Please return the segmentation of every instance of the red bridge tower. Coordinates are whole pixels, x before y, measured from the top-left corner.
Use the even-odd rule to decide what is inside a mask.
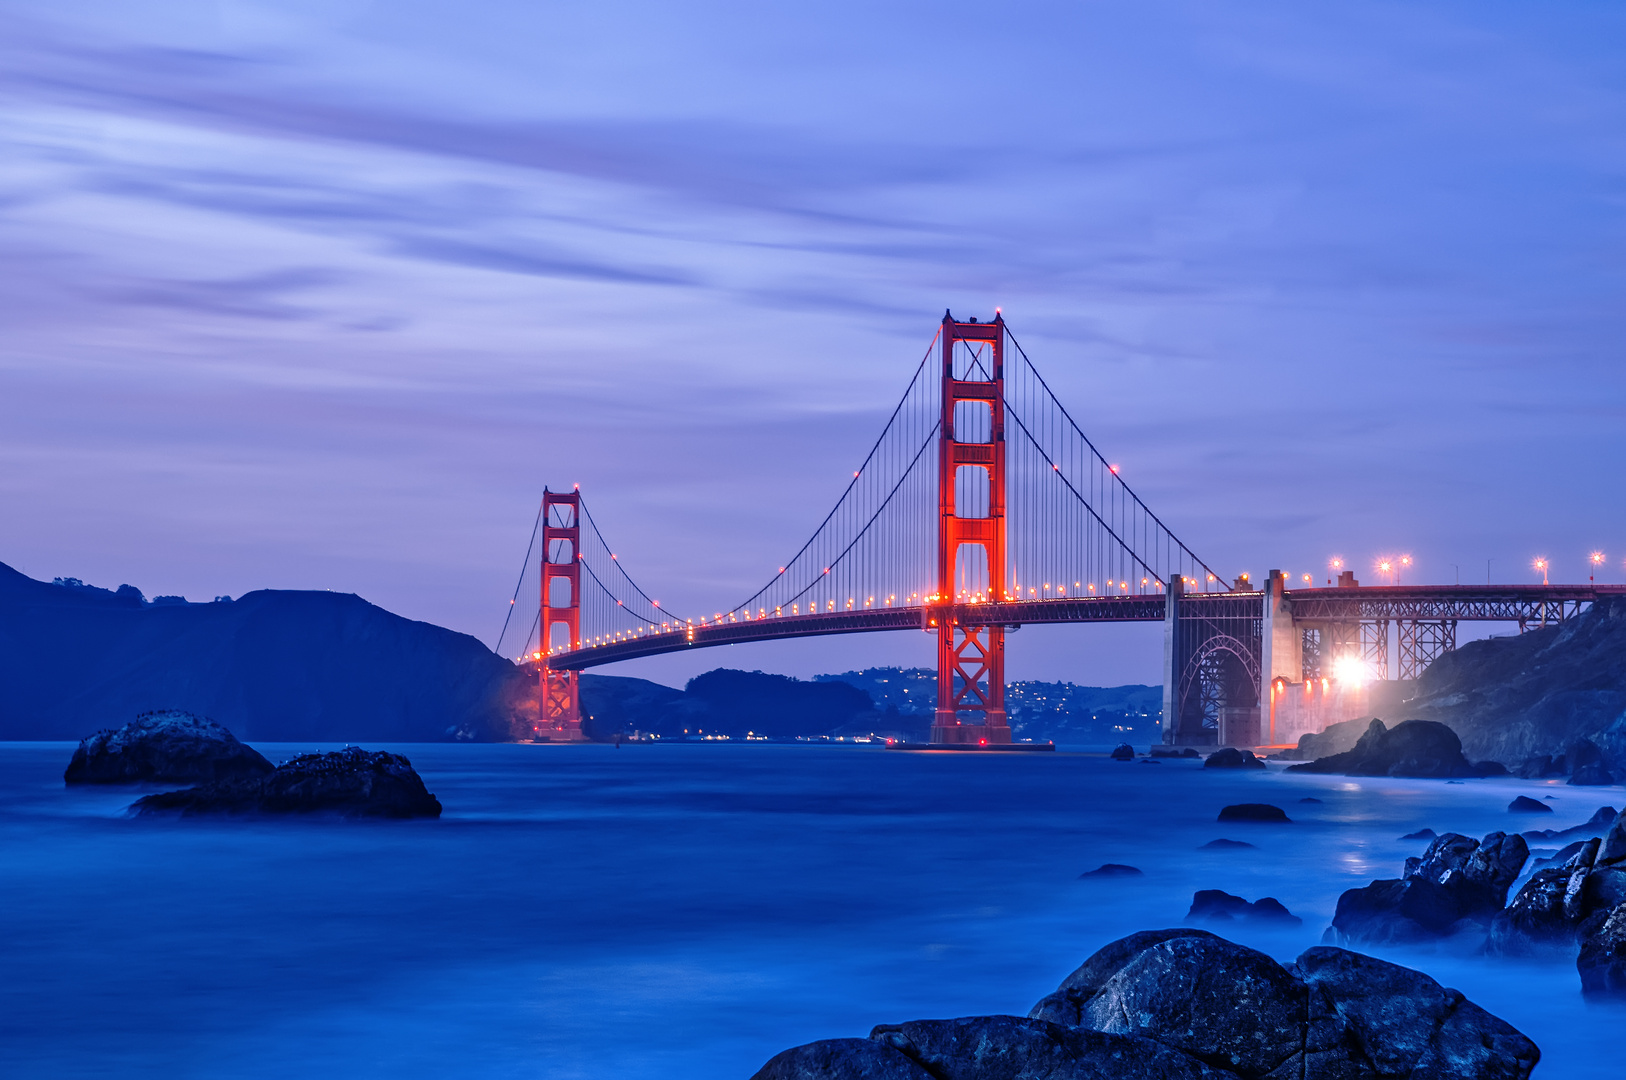
[[[543,510],[544,546],[540,580],[541,602],[539,653],[540,667],[539,719],[535,735],[541,741],[577,741],[582,739],[578,671],[552,668],[549,657],[556,647],[561,651],[580,648],[580,493],[553,493],[545,489]],[[556,643],[555,628],[566,628],[566,640]]]
[[[991,323],[958,322],[946,311],[942,326],[942,407],[939,441],[939,531],[936,602],[942,606],[938,619],[938,699],[931,739],[933,743],[1010,744],[1011,736],[1003,703],[1005,628],[1001,625],[977,625],[965,616],[966,606],[1006,601],[1006,559],[1003,322],[999,313]],[[961,713],[982,714],[966,723]]]

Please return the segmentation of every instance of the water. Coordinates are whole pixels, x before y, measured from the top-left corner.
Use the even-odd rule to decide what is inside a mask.
[[[403,747],[448,809],[440,822],[132,820],[121,816],[133,793],[65,788],[59,779],[70,744],[0,744],[0,1073],[8,1077],[494,1077],[598,1078],[747,1077],[778,1049],[817,1038],[866,1033],[875,1022],[1025,1010],[1098,946],[1135,929],[1179,924],[1198,887],[1277,897],[1306,922],[1300,931],[1225,931],[1285,961],[1318,941],[1342,889],[1392,875],[1425,845],[1395,839],[1422,826],[1478,834],[1520,823],[1504,809],[1514,794],[1556,795],[1548,828],[1579,823],[1623,792],[1514,781],[1429,782],[1206,772],[1188,762],[1122,765],[1098,755],[914,754],[867,748],[716,744],[595,747],[427,745]],[[1574,1080],[1619,1076],[1610,1045],[1626,1010],[1583,1005],[1573,964],[1496,961],[1442,949],[1385,952],[1456,987],[1535,1038],[1546,1058],[1537,1075]],[[1292,826],[1215,824],[1223,804],[1273,801],[1296,819]],[[1106,861],[1141,866],[1144,879],[1080,882],[1077,875]],[[1256,843],[1257,851],[1199,852],[1197,846],[1221,835]],[[274,760],[312,746],[262,746]]]

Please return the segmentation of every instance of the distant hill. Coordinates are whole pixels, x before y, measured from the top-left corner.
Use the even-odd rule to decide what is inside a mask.
[[[246,741],[372,741],[507,740],[528,690],[520,670],[471,636],[392,614],[350,593],[264,590],[208,603],[189,603],[176,596],[147,601],[133,585],[112,591],[68,579],[41,583],[0,562],[0,739],[78,739],[102,728],[122,725],[144,710],[174,708],[212,717]]]

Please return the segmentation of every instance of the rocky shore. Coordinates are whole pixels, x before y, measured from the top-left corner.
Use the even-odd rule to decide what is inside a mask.
[[[753,1080],[1266,1080],[1313,1077],[1331,1080],[1376,1080],[1393,1077],[1524,1080],[1540,1059],[1538,1047],[1515,1028],[1419,972],[1337,947],[1310,948],[1289,965],[1200,929],[1166,929],[1138,933],[1111,943],[1094,954],[1024,1017],[995,1015],[877,1025],[866,1038],[829,1039],[786,1050],[765,1063]]]

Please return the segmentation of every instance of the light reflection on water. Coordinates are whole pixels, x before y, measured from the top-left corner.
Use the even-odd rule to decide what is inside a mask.
[[[19,1077],[413,1076],[506,1077],[745,1077],[781,1047],[907,1018],[1024,1011],[1096,947],[1131,930],[1179,923],[1199,887],[1277,898],[1306,920],[1303,929],[1225,931],[1286,961],[1321,938],[1341,889],[1391,875],[1426,845],[1396,838],[1421,827],[1480,834],[1513,825],[1506,802],[1535,785],[1507,779],[1462,784],[1217,772],[1180,761],[1144,767],[1083,755],[907,754],[876,749],[725,744],[610,747],[403,746],[448,809],[441,822],[384,823],[128,820],[120,812],[136,793],[63,788],[69,744],[0,744],[0,1074]],[[1386,956],[1422,968],[1522,1027],[1547,1054],[1538,1077],[1615,1078],[1609,1033],[1626,1012],[1585,1008],[1572,964],[1494,961],[1465,954],[1462,942]],[[1622,791],[1544,786],[1556,811],[1541,827],[1576,825]],[[1290,826],[1216,824],[1221,805],[1273,801],[1295,819]],[[1107,861],[1140,866],[1144,878],[1079,882],[1077,874]],[[1252,842],[1258,850],[1196,851],[1220,836]],[[312,748],[262,746],[275,760]]]

